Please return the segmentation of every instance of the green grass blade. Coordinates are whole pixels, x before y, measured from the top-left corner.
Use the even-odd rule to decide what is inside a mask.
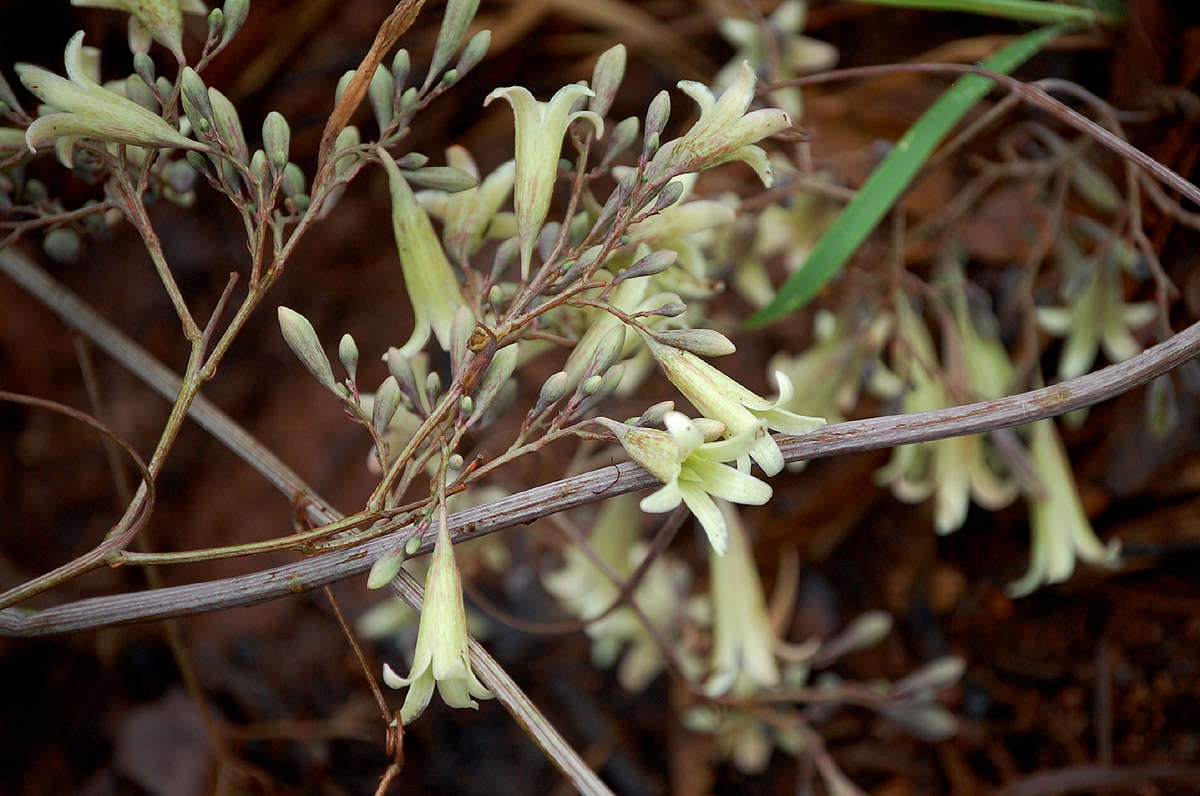
[[[1102,12],[1098,9],[1041,0],[858,0],[872,4],[949,12],[972,13],[1036,24],[1076,23],[1085,24],[1107,23],[1112,24],[1120,22],[1120,15]]]
[[[986,95],[994,83],[988,78],[972,74],[961,77],[915,122],[873,172],[820,240],[800,269],[791,274],[770,304],[747,320],[750,327],[765,325],[797,310],[815,295],[841,268],[895,203],[938,144],[971,107]],[[981,66],[996,72],[1008,74],[1072,26],[1054,25],[1030,32],[1005,47],[983,62]]]

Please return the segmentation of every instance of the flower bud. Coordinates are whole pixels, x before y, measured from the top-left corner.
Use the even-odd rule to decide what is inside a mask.
[[[461,470],[464,465],[464,459],[461,454],[456,453],[451,455],[447,461],[448,468],[452,470]]]
[[[600,389],[602,385],[602,377],[599,375],[593,375],[584,380],[580,387],[580,392],[585,395],[590,396],[595,395]]]
[[[665,401],[653,405],[644,411],[642,415],[634,421],[628,424],[640,427],[656,427],[661,425],[664,417],[667,412],[673,411],[674,407],[674,401]]]
[[[334,389],[335,382],[330,364],[322,349],[316,333],[311,324],[304,316],[284,306],[278,308],[278,318],[281,330],[286,342],[305,367],[321,384],[330,389]]]
[[[676,251],[665,249],[648,254],[642,257],[615,277],[611,284],[616,285],[625,280],[654,275],[663,272],[676,261],[678,255]]]
[[[453,84],[459,79],[459,75],[456,69],[453,68],[446,71],[443,75],[442,82],[449,86]]]
[[[601,163],[602,167],[608,165],[631,146],[638,136],[640,122],[637,117],[628,117],[615,125],[612,130]]]
[[[468,395],[462,397],[459,402],[459,410],[462,415],[468,417],[473,413],[475,404],[473,398]]]
[[[276,111],[271,111],[263,122],[263,146],[272,168],[275,172],[282,172],[288,161],[290,145],[290,128],[285,118]]]
[[[402,48],[398,50],[393,59],[391,70],[393,79],[394,91],[399,93],[404,87],[411,68],[410,57],[408,51]]]
[[[355,76],[356,70],[348,70],[342,74],[335,87],[335,105],[340,102],[344,93],[350,82]]]
[[[215,88],[210,87],[207,93],[217,131],[229,152],[241,162],[246,163],[249,156],[249,150],[237,110],[229,99]]]
[[[899,697],[938,691],[952,686],[960,680],[966,668],[965,660],[956,656],[949,655],[931,661],[892,685],[890,696]]]
[[[133,56],[133,65],[135,73],[143,79],[148,86],[154,85],[155,81],[155,68],[153,60],[147,52],[136,52]]]
[[[128,20],[127,33],[127,40],[130,51],[135,54],[139,53],[148,54],[154,40],[149,30],[134,16],[130,16]]]
[[[125,96],[142,107],[154,113],[158,113],[159,105],[153,91],[143,78],[136,74],[131,74],[126,78],[124,86],[125,90]]]
[[[553,374],[543,383],[536,404],[531,412],[532,416],[539,415],[555,402],[562,399],[570,388],[570,379],[566,371],[560,371]]]
[[[338,355],[341,363],[345,369],[351,382],[355,381],[359,354],[357,346],[352,336],[348,332],[342,336],[339,345]]]
[[[281,188],[285,196],[291,198],[304,193],[306,186],[305,175],[297,164],[289,162],[284,170],[281,184]]]
[[[435,371],[431,371],[427,376],[425,382],[425,391],[431,404],[441,392],[442,388],[442,383],[440,375]]]
[[[378,435],[382,435],[388,427],[395,415],[401,402],[401,390],[395,378],[389,375],[381,384],[376,393],[371,419],[372,427]]]
[[[249,0],[227,0],[223,6],[224,20],[221,38],[221,46],[227,44],[240,30],[244,24],[249,14]]]
[[[404,172],[404,177],[409,181],[419,186],[449,193],[456,193],[476,187],[478,180],[470,174],[460,169],[450,166],[430,166]]]
[[[455,66],[454,70],[460,78],[468,73],[478,65],[484,58],[490,45],[491,31],[486,29],[478,32],[469,40]]]
[[[360,133],[356,126],[349,125],[340,132],[335,140],[332,159],[334,164],[336,178],[343,178],[353,166],[356,160],[347,153],[343,157],[341,153],[357,146],[361,143]]]
[[[393,78],[390,71],[381,64],[377,66],[368,88],[367,94],[378,125],[381,131],[389,125],[392,119],[393,107]]]
[[[857,617],[836,636],[823,644],[816,653],[813,659],[814,666],[824,666],[837,660],[846,654],[875,646],[890,632],[893,622],[891,615],[883,611],[870,611]]]
[[[200,132],[205,132],[211,129],[215,124],[212,108],[207,90],[202,79],[195,70],[188,66],[183,69],[181,81],[181,94],[185,113],[195,129]]]
[[[382,555],[373,565],[368,576],[367,588],[373,590],[381,588],[389,584],[399,572],[405,560],[405,548],[397,546]],[[419,535],[412,538],[417,540],[419,545]]]
[[[214,8],[209,12],[207,20],[209,32],[209,38],[216,38],[223,30],[225,21],[223,11],[218,8]]]
[[[435,78],[448,63],[462,43],[479,6],[479,0],[449,0],[442,21],[431,60],[429,74],[425,82],[426,87],[431,86]]]
[[[729,355],[735,352],[736,348],[730,340],[721,333],[711,329],[679,329],[659,331],[655,332],[655,337],[661,342],[679,349],[701,356],[709,357]]]
[[[652,101],[647,111],[644,136],[644,148],[648,154],[653,154],[658,148],[661,134],[669,117],[671,104],[668,92],[664,90],[659,92]]]
[[[194,188],[197,176],[196,170],[186,161],[175,160],[169,163],[164,172],[164,178],[167,184],[175,191],[180,194],[185,194]]]
[[[63,264],[74,264],[79,261],[82,251],[82,244],[78,233],[69,227],[60,227],[47,233],[43,241],[43,249],[53,261]]]
[[[593,72],[591,87],[595,93],[589,104],[589,109],[602,117],[608,113],[624,75],[626,62],[626,50],[623,44],[617,44],[600,55]]]

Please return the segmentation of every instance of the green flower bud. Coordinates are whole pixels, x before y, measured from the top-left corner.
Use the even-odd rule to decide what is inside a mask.
[[[360,145],[361,141],[359,130],[354,126],[347,126],[338,134],[333,148],[336,177],[340,178],[346,175],[356,162],[356,158],[342,155],[344,151],[349,150]]]
[[[344,93],[350,82],[355,76],[356,70],[350,70],[343,73],[335,87],[335,105],[340,102]]]
[[[548,407],[565,396],[570,387],[570,377],[565,371],[559,371],[549,377],[543,384],[531,415],[535,416],[541,414]]]
[[[155,66],[152,58],[145,52],[136,52],[133,56],[133,65],[135,73],[142,78],[148,86],[154,85],[155,81]]]
[[[306,180],[303,171],[294,163],[289,162],[284,170],[281,184],[281,188],[285,196],[292,198],[304,193],[306,185]]]
[[[368,87],[368,98],[380,130],[384,130],[392,122],[393,102],[393,78],[391,72],[382,66],[378,65]]]
[[[624,280],[654,275],[663,272],[675,262],[678,256],[676,251],[666,249],[650,253],[642,257],[615,277],[612,284],[618,284]]]
[[[680,329],[659,331],[655,332],[655,337],[661,342],[679,349],[690,352],[699,356],[711,357],[728,355],[734,353],[736,349],[733,343],[721,333],[711,329]]]
[[[407,89],[401,94],[398,106],[399,112],[403,114],[411,109],[415,105],[418,98],[418,89],[414,86]]]
[[[644,148],[648,154],[652,154],[658,149],[659,139],[669,117],[671,105],[669,95],[665,90],[659,92],[652,101],[647,111],[644,138]]]
[[[423,541],[422,535],[418,533],[408,539],[405,544],[405,551],[407,555],[411,556],[416,554],[422,545]]]
[[[221,38],[221,46],[226,45],[243,26],[249,14],[249,0],[226,0],[223,9],[224,21]]]
[[[462,43],[479,6],[479,0],[448,0],[430,64],[430,70],[425,82],[426,87],[430,86],[441,71],[449,62]]]
[[[456,453],[449,457],[447,464],[448,468],[452,470],[461,470],[465,463],[463,458],[460,454]]]
[[[398,574],[404,562],[406,552],[403,548],[397,547],[382,555],[373,565],[368,576],[367,587],[372,590],[381,588],[388,585]],[[419,536],[413,537],[419,540]]]
[[[445,72],[441,81],[447,85],[451,85],[457,81],[459,77],[457,70],[452,68]]]
[[[377,435],[382,435],[390,424],[398,409],[402,397],[400,388],[396,380],[392,376],[388,376],[381,384],[376,393],[372,413],[372,426]]]
[[[628,117],[614,126],[608,141],[602,161],[602,166],[607,166],[617,157],[629,148],[637,138],[640,122],[637,117]]]
[[[175,160],[169,163],[164,172],[164,179],[173,190],[181,194],[187,193],[193,189],[197,178],[197,170],[186,161]]]
[[[69,227],[61,227],[48,232],[43,241],[43,249],[51,259],[62,264],[74,264],[79,261],[82,251],[82,243],[77,232]]]
[[[263,122],[263,145],[272,169],[277,172],[282,172],[288,161],[290,145],[290,128],[285,118],[276,111],[271,111]]]
[[[210,38],[214,38],[222,32],[225,23],[223,10],[215,8],[209,12],[207,20]]]
[[[468,417],[473,413],[474,407],[474,399],[470,396],[464,396],[460,399],[459,408],[461,414]]]
[[[431,405],[436,397],[442,390],[442,383],[440,375],[435,371],[431,371],[427,376],[425,385],[426,395],[429,397]]]
[[[339,359],[346,371],[350,380],[353,382],[356,377],[356,372],[359,356],[358,348],[352,336],[348,332],[342,336],[339,345]]]
[[[391,69],[392,73],[394,87],[394,91],[399,92],[404,86],[409,75],[411,67],[410,59],[408,51],[402,48],[394,56]]]
[[[183,68],[181,83],[182,91],[182,100],[185,112],[195,129],[202,132],[212,128],[214,121],[213,112],[207,89],[198,73],[189,66]],[[207,126],[201,122],[208,122]]]
[[[449,193],[455,193],[476,187],[478,180],[470,174],[460,169],[449,166],[433,166],[412,170],[405,170],[402,175],[409,181],[419,186]]]
[[[249,156],[249,150],[237,110],[229,99],[218,90],[210,87],[207,92],[217,130],[222,141],[231,153],[242,163],[246,163]]]
[[[624,75],[626,62],[626,50],[623,44],[618,44],[601,54],[594,69],[590,88],[595,92],[589,103],[589,109],[602,117],[608,113]]]
[[[160,96],[165,97],[171,96],[173,90],[173,86],[170,80],[164,76],[157,76],[154,84]]]
[[[335,382],[330,364],[322,349],[316,333],[311,324],[304,316],[284,306],[278,308],[278,317],[281,329],[286,342],[305,367],[324,387],[334,390]]]
[[[153,91],[141,76],[134,74],[127,76],[125,82],[125,94],[127,98],[135,102],[140,106],[154,113],[158,113],[159,107],[157,99]]]
[[[583,394],[589,396],[595,395],[600,389],[603,381],[601,375],[593,375],[583,381],[580,389]]]
[[[491,31],[486,29],[478,32],[469,40],[455,66],[454,70],[460,78],[468,73],[480,63],[485,56],[490,45]]]

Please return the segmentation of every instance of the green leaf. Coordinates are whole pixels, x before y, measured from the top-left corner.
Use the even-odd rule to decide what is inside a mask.
[[[881,5],[950,12],[972,13],[1036,24],[1074,23],[1091,24],[1117,24],[1125,18],[1123,11],[1106,12],[1097,8],[1038,0],[858,0],[864,2]]]
[[[837,273],[895,203],[936,147],[968,110],[991,90],[995,82],[980,75],[969,74],[960,78],[916,121],[874,171],[822,237],[801,268],[791,274],[770,304],[747,320],[748,327],[762,326],[790,314],[808,302]],[[992,71],[1008,74],[1072,26],[1063,24],[1038,29],[1019,38],[984,61],[981,66]]]

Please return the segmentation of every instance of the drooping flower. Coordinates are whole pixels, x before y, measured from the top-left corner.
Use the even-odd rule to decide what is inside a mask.
[[[875,473],[876,483],[889,484],[894,495],[904,502],[917,503],[934,496],[935,531],[945,535],[958,529],[965,521],[971,500],[986,508],[997,509],[1009,504],[1017,494],[1015,485],[998,474],[990,462],[984,436],[968,435],[896,447],[889,463]],[[953,406],[941,371],[939,358],[923,322],[917,315],[906,297],[897,294],[894,303],[900,334],[905,344],[897,370],[908,384],[901,403],[906,414]],[[982,381],[975,389],[988,389]]]
[[[114,9],[130,14],[136,24],[148,31],[152,38],[167,47],[181,64],[186,62],[182,47],[183,22],[182,13],[205,15],[209,12],[202,0],[71,0],[72,5],[82,7],[93,7]]]
[[[1009,595],[1015,597],[1026,596],[1042,585],[1065,582],[1072,575],[1077,557],[1088,563],[1111,568],[1117,565],[1121,547],[1115,539],[1106,546],[1096,536],[1084,512],[1075,484],[1069,461],[1052,420],[1046,419],[1033,424],[1031,434],[1031,454],[1044,495],[1029,497],[1032,541],[1029,570],[1023,577],[1007,586]]]
[[[700,522],[717,554],[724,554],[727,542],[726,523],[712,496],[736,503],[755,505],[765,504],[771,497],[772,487],[753,476],[725,464],[746,454],[753,443],[752,433],[717,442],[706,442],[702,425],[677,412],[669,412],[663,417],[667,431],[629,426],[606,418],[597,418],[596,422],[608,428],[629,455],[663,483],[663,487],[641,500],[640,507],[648,513],[668,512],[684,502]],[[718,422],[713,430],[719,435],[723,430]]]
[[[578,547],[572,546],[564,552],[564,566],[542,577],[544,586],[560,600],[569,613],[583,620],[596,619],[588,624],[586,632],[592,641],[592,660],[598,667],[608,667],[621,657],[616,676],[624,688],[635,693],[644,690],[665,665],[657,640],[630,606],[625,605],[598,619],[620,595],[620,587]],[[624,495],[606,501],[600,510],[589,536],[589,544],[596,555],[621,579],[631,577],[647,553],[646,546],[637,540],[640,524],[637,514],[638,507],[632,496]],[[661,633],[668,631],[690,576],[688,568],[679,562],[662,555],[649,566],[632,597],[639,612]]]
[[[757,395],[694,354],[664,344],[643,333],[648,348],[673,385],[690,401],[700,414],[724,424],[729,438],[749,437],[751,441],[745,453],[762,467],[766,475],[776,475],[783,467],[783,458],[778,445],[767,429],[790,434],[805,433],[825,424],[825,419],[799,415],[782,408],[790,402],[793,389],[790,380],[780,371],[775,374],[780,394],[776,400],[770,401]]]
[[[711,696],[775,687],[780,681],[780,672],[775,657],[776,636],[771,626],[760,579],[749,541],[742,527],[736,510],[729,504],[723,501],[718,504],[724,518],[728,536],[728,546],[725,555],[710,554],[712,578],[713,632],[712,674],[704,689]]]
[[[379,149],[380,160],[388,176],[392,205],[393,230],[406,287],[413,306],[415,325],[411,337],[400,350],[406,356],[412,356],[423,348],[432,332],[443,349],[449,351],[451,326],[460,308],[469,308],[463,296],[456,276],[434,231],[428,216],[417,202],[414,194],[390,155]]]
[[[715,80],[717,86],[727,85],[734,79],[741,63],[747,60],[753,68],[761,72],[769,68],[775,70],[768,73],[774,81],[785,81],[807,72],[831,68],[837,61],[838,51],[827,43],[802,35],[806,16],[806,3],[801,0],[784,0],[766,19],[761,21],[732,17],[722,19],[718,26],[720,34],[737,49],[734,58],[721,69]],[[771,99],[795,118],[803,111],[800,90],[792,86],[771,91]]]
[[[1143,350],[1130,331],[1146,325],[1155,317],[1158,308],[1151,302],[1125,303],[1119,268],[1112,258],[1099,259],[1093,258],[1084,259],[1068,255],[1068,260],[1075,260],[1073,267],[1086,275],[1086,285],[1063,307],[1038,307],[1037,312],[1038,325],[1051,334],[1066,338],[1059,361],[1058,375],[1063,381],[1082,375],[1090,370],[1101,347],[1112,362],[1123,361]]]
[[[700,110],[700,118],[682,137],[666,143],[655,157],[655,165],[664,168],[669,167],[677,173],[697,172],[734,160],[744,161],[753,168],[764,184],[769,187],[772,183],[772,171],[765,152],[755,143],[790,127],[792,123],[787,113],[779,108],[769,108],[746,112],[754,96],[755,75],[748,63],[743,62],[735,78],[717,99],[709,87],[694,81],[680,81],[677,86],[696,102]]]
[[[204,145],[187,138],[162,118],[133,101],[106,89],[89,75],[84,63],[83,41],[84,33],[80,30],[69,41],[65,50],[66,79],[38,66],[24,63],[16,64],[15,69],[23,84],[43,102],[58,111],[37,118],[26,130],[26,141],[30,150],[34,151],[59,139],[83,138],[149,147],[203,149]]]
[[[485,106],[498,97],[504,98],[512,106],[515,123],[515,169],[514,198],[521,248],[522,279],[527,278],[535,242],[547,214],[554,187],[563,137],[571,123],[583,118],[595,126],[597,137],[603,133],[603,120],[592,111],[582,110],[572,112],[571,108],[579,98],[593,96],[593,92],[583,84],[572,84],[560,88],[548,102],[538,102],[528,90],[520,86],[503,87],[493,90],[484,101]]]
[[[445,704],[457,708],[478,708],[474,699],[490,699],[493,695],[474,675],[468,658],[466,620],[460,579],[449,534],[444,503],[439,510],[438,536],[430,562],[412,667],[407,678],[402,678],[385,663],[383,680],[391,688],[409,688],[401,711],[401,722],[407,725],[420,715],[429,704],[435,684]]]

